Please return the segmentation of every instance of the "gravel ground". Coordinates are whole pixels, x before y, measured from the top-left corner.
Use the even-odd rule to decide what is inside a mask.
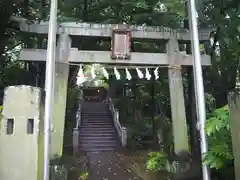
[[[141,179],[137,178],[131,170],[126,168],[120,157],[119,157],[117,152],[103,152],[93,153],[94,152],[86,154],[88,155],[88,160],[89,180],[139,180]]]

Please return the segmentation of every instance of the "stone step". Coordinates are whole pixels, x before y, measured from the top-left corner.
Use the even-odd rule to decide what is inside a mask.
[[[93,123],[91,122],[101,122],[99,123],[103,122],[102,123],[106,122],[109,123],[113,122],[113,120],[106,118],[102,119],[98,118],[83,118],[82,117],[81,122]]]
[[[105,108],[109,106],[107,104],[95,103],[83,103],[83,105],[82,103],[83,107],[94,107]]]
[[[83,122],[79,125],[82,127],[88,126],[89,127],[109,127],[107,126],[114,128],[114,124],[110,122],[109,123],[107,122],[93,122],[91,123],[87,122]]]
[[[117,142],[113,143],[93,143],[89,144],[80,142],[80,147],[85,148],[91,148],[89,147],[93,148],[97,147],[98,148],[113,147],[118,147],[118,146]]]
[[[81,118],[82,122],[92,123],[93,122],[101,122],[99,123],[104,122],[102,123],[107,122],[114,122],[110,119],[106,118],[103,119],[99,118]]]
[[[108,117],[110,116],[102,117],[96,117],[98,116],[94,117],[86,116],[81,116],[82,121],[87,120],[91,120],[89,121],[93,120],[104,121],[113,121]]]
[[[83,117],[85,118],[81,117],[81,120],[84,121],[94,121],[95,120],[100,121],[104,121],[102,122],[107,121],[112,122],[112,120],[108,117],[103,117],[105,118],[101,117]]]
[[[91,115],[85,115],[83,114],[81,115],[82,119],[110,119],[111,116],[109,115],[102,115],[104,116],[98,115],[93,116]]]
[[[104,132],[98,131],[100,132],[96,131],[82,131],[81,133],[80,131],[79,137],[112,137],[116,136],[116,133],[114,132]]]
[[[82,119],[86,119],[84,118],[91,119],[111,119],[111,115],[96,115],[92,116],[94,115],[81,114]]]
[[[101,121],[97,120],[83,120],[82,122],[81,120],[81,125],[89,124],[100,125],[111,125],[114,123],[112,121],[108,120]]]
[[[117,146],[93,146],[95,147],[91,146],[80,146],[80,150],[87,152],[94,152],[109,151],[115,151],[120,148]]]
[[[101,124],[87,123],[82,123],[80,127],[80,128],[84,129],[82,128],[111,128],[112,130],[113,126],[113,125],[109,123],[107,124]]]
[[[82,112],[89,112],[100,113],[104,113],[109,112],[109,109],[108,108],[104,108],[90,107],[82,107],[81,111],[82,109]]]
[[[102,113],[98,112],[94,113],[95,112],[91,113],[93,112],[83,112],[82,110],[81,114],[83,115],[94,116],[92,117],[97,116],[108,116],[112,113],[106,112],[100,112]]]
[[[111,114],[107,112],[108,113],[96,113],[86,112],[82,112],[81,115],[83,117],[109,117]]]
[[[80,147],[79,150],[85,152],[114,152],[119,148],[115,147],[107,147],[101,148],[103,147],[97,148],[98,147],[90,148],[92,147],[88,148],[84,147],[86,148],[84,148]]]
[[[87,107],[82,107],[81,112],[85,112],[98,113],[105,113],[109,112],[109,109],[107,108],[99,108],[91,107],[85,108]]]
[[[98,131],[102,131],[100,130],[105,131],[109,131],[107,130],[112,131],[114,131],[114,129],[112,125],[105,126],[101,126],[97,125],[98,126],[90,125],[81,125],[80,130],[80,131],[83,130],[88,130],[92,131],[90,130],[96,131],[94,130]]]
[[[104,103],[99,102],[101,103],[97,102],[83,102],[84,105],[91,106],[89,105],[96,106],[108,106],[108,104]]]
[[[89,124],[90,123],[82,123],[80,126],[80,130],[86,128],[106,128],[110,129],[108,128],[115,129],[114,125],[112,123],[106,124],[99,124],[95,123],[97,124],[93,123]]]
[[[84,125],[82,124],[87,125],[85,124],[89,125],[93,125],[91,124],[96,125],[98,125],[96,124],[101,125],[105,125],[103,124],[109,125],[113,125],[114,122],[109,120],[102,120],[94,119],[92,120],[82,120],[80,125]]]
[[[102,126],[106,125],[109,126],[109,125],[113,127],[113,122],[112,122],[109,120],[102,120],[104,121],[98,120],[84,120],[83,122],[82,120],[80,126],[87,126],[85,125],[89,126],[93,126],[92,125],[94,126],[99,125],[97,126]]]
[[[97,107],[93,106],[85,107],[87,106],[83,106],[81,107],[83,111],[99,112],[106,112],[110,109],[107,107]]]
[[[110,108],[106,105],[102,104],[98,105],[94,104],[82,104],[82,108],[92,108],[93,107],[97,109],[105,109]]]
[[[81,107],[88,108],[93,107],[101,109],[106,108],[108,108],[108,105],[104,104],[99,104],[87,103],[89,104],[84,103],[82,104],[83,106]]]
[[[95,105],[91,106],[90,105],[88,106],[85,105],[81,107],[82,109],[92,111],[90,110],[97,111],[102,111],[100,110],[104,111],[109,109],[109,107],[105,106],[93,106]]]
[[[90,107],[82,107],[82,112],[86,112],[84,111],[89,112],[101,112],[99,113],[104,112],[108,112],[109,110],[110,109],[105,107],[101,108],[96,107],[92,106],[88,106]]]
[[[99,106],[107,106],[108,104],[107,103],[99,102],[85,102],[87,101],[83,102],[84,105],[88,105]]]
[[[99,118],[95,117],[97,118],[81,118],[82,122],[86,122],[90,123],[95,122],[112,122],[114,121],[109,118]]]
[[[114,121],[108,118],[100,119],[102,118],[81,118],[81,122],[85,122],[89,123],[96,122],[101,122],[99,123],[104,122],[102,123],[107,122],[109,123]]]
[[[82,107],[81,112],[86,112],[87,113],[88,112],[93,113],[97,113],[102,114],[111,112],[109,111],[110,110],[105,108],[103,109],[99,109],[92,107],[90,108],[83,108]]]
[[[80,135],[82,132],[86,133],[90,132],[88,133],[115,133],[115,130],[112,128],[82,128],[84,129],[80,129]]]
[[[110,114],[95,114],[97,115],[92,114],[88,113],[90,114],[86,114],[82,113],[81,116],[82,117],[89,117],[93,118],[97,117],[102,118],[104,117],[107,118],[105,117],[109,118]]]
[[[111,114],[107,112],[108,113],[96,113],[96,114],[88,112],[89,113],[82,112],[81,115],[83,117],[109,117]]]
[[[83,124],[80,126],[80,130],[85,129],[85,128],[88,129],[95,129],[96,128],[98,130],[102,130],[100,129],[105,130],[110,129],[114,129],[113,125],[111,124],[103,126],[99,125],[95,125],[91,123],[92,124]]]
[[[107,145],[112,144],[110,145],[115,145],[117,144],[117,140],[115,139],[103,139],[100,138],[96,139],[80,139],[80,144],[87,144],[95,146],[96,145],[100,145],[98,144],[103,145],[101,144]]]
[[[83,132],[87,132],[94,133],[92,132],[100,133],[100,132],[104,133],[111,132],[115,132],[115,129],[113,128],[106,128],[102,127],[104,128],[100,127],[95,128],[97,127],[94,128],[93,126],[93,128],[89,127],[83,127],[85,128],[80,128],[80,133]]]
[[[85,121],[83,122],[81,122],[80,126],[89,126],[94,125],[92,126],[97,126],[97,125],[101,127],[101,126],[110,125],[113,127],[114,127],[114,126],[113,122],[106,122],[102,121],[104,122],[100,121],[94,121],[90,123]]]
[[[102,124],[100,123],[105,124],[113,124],[113,121],[109,119],[82,119],[82,123],[92,124],[97,123]]]
[[[101,141],[102,140],[116,140],[116,137],[114,136],[100,136],[102,137],[96,136],[80,136],[79,139],[82,140],[89,140],[90,141],[95,140],[93,141],[97,140]]]
[[[115,132],[115,130],[114,129],[110,130],[112,129],[82,129],[81,131],[80,129],[80,134],[83,133],[88,134],[86,133],[91,134],[89,133],[96,134],[101,134],[102,133],[103,134],[110,133],[114,134]]]
[[[88,122],[93,121],[100,121],[105,122],[103,121],[112,122],[114,121],[112,119],[108,117],[103,117],[105,118],[101,117],[84,117],[86,118],[81,117],[81,120],[84,121],[90,121]]]

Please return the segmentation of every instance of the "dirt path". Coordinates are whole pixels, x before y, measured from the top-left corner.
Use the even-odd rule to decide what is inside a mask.
[[[89,180],[141,180],[135,176],[133,172],[129,169],[125,168],[125,164],[122,161],[117,152],[102,152],[98,153],[89,153],[87,154],[88,158]]]

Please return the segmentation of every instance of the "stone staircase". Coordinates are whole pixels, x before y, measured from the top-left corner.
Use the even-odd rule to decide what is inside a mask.
[[[114,126],[113,123],[111,115],[109,111],[107,103],[101,102],[94,102],[84,101],[82,105],[81,122],[79,135],[79,139],[80,151],[89,152],[99,152],[116,151],[121,145]]]
[[[83,152],[86,152],[88,160],[87,164],[88,166],[88,180],[114,180],[112,179],[120,180],[138,180],[133,172],[129,171],[122,159],[120,158],[120,154],[122,149],[122,145],[117,134],[111,112],[113,108],[112,103],[110,106],[111,111],[109,111],[108,103],[100,102],[93,102],[84,100],[86,101],[81,102],[81,122],[79,126],[77,136],[78,147],[77,149]],[[115,119],[115,124],[119,121]],[[116,113],[115,116],[116,119]]]

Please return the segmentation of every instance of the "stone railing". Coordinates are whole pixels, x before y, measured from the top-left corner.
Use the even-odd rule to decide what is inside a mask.
[[[108,100],[109,109],[112,114],[113,119],[115,128],[116,128],[116,130],[120,140],[123,147],[126,147],[127,143],[127,131],[126,127],[124,127],[120,124],[119,119],[119,113],[117,109],[115,109],[114,105],[111,99],[109,97]]]
[[[78,152],[79,146],[79,130],[81,122],[81,114],[82,110],[83,98],[84,97],[80,96],[77,101],[78,103],[78,107],[76,113],[76,125],[74,129],[73,130],[73,149],[74,153]]]

